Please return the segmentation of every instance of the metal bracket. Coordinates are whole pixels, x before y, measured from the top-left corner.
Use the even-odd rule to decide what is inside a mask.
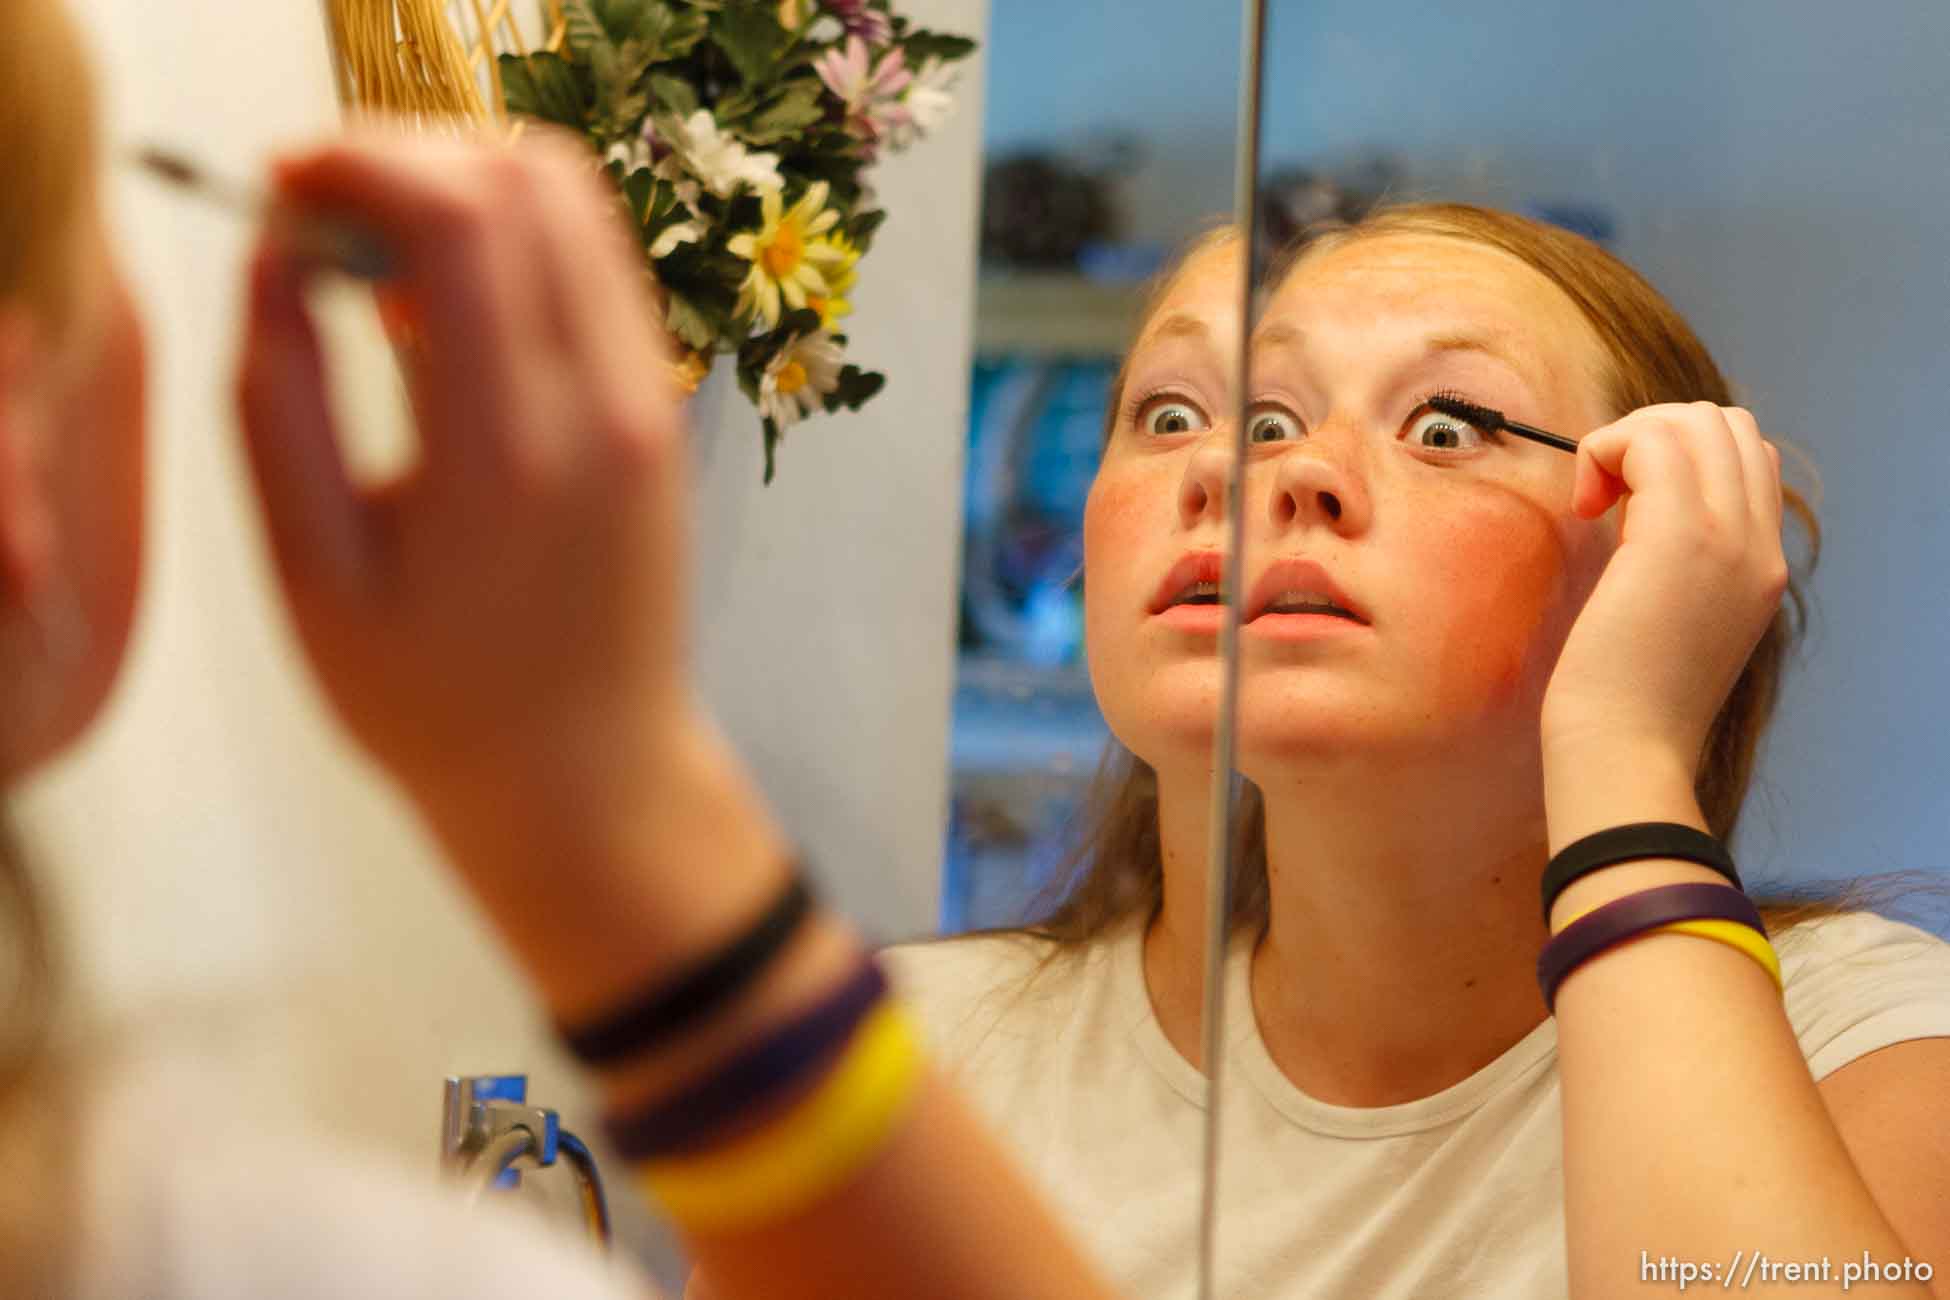
[[[527,1154],[540,1166],[552,1165],[558,1157],[560,1126],[555,1110],[526,1105],[527,1079],[526,1075],[490,1075],[446,1078],[444,1092],[441,1147],[441,1166],[452,1174],[466,1171],[496,1140],[522,1130],[533,1140]],[[520,1187],[520,1171],[510,1168],[496,1178],[495,1187]]]

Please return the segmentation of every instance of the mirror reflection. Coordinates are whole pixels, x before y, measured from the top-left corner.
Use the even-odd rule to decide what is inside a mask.
[[[1865,1149],[1862,1090],[1928,1075],[1950,1029],[1942,813],[1923,765],[1862,763],[1868,754],[1937,754],[1940,693],[1917,656],[1943,643],[1942,618],[1892,594],[1936,588],[1929,488],[1897,467],[1931,456],[1906,409],[1924,399],[1946,313],[1915,269],[1941,261],[1941,171],[1926,160],[1940,69],[1827,15],[1611,13],[1540,27],[1514,7],[1424,21],[1383,6],[1276,6],[1270,28],[1249,419],[1236,879],[1218,1289],[1220,1294],[1556,1293],[1607,1250],[1675,1283],[1730,1227],[1810,1214],[1907,1246],[1934,1241],[1900,1159]],[[1166,45],[1181,68],[1226,66],[1237,40],[1166,9],[1089,32],[1098,69],[1012,87],[1007,64],[991,68],[983,283],[971,453],[945,925],[1004,932],[898,953],[979,1097],[1127,1285],[1144,1294],[1193,1294],[1200,1181],[1202,882],[1219,595],[1210,568],[1226,506],[1230,243],[1209,231],[1229,189],[1218,77],[1182,76],[1163,94],[1131,95],[1119,72]],[[1698,1132],[1778,1134],[1783,1114],[1818,1095],[1837,1118],[1801,1132],[1857,1155],[1832,1192],[1777,1198],[1713,1219],[1708,1194],[1614,1171],[1712,1159]],[[1745,1081],[1763,1103],[1716,1110],[1696,1095],[1721,1058],[1685,1047],[1731,1020],[1775,1035]],[[1662,906],[1748,908],[1657,943],[1590,938],[1658,889]],[[1136,265],[1153,271],[1146,295],[1107,295],[1104,279]],[[1910,9],[1904,49],[1942,35],[1937,17]],[[1920,1139],[1942,1120],[1920,1106],[1899,1121]],[[1777,74],[1825,62],[1819,87]],[[1011,7],[996,6],[993,39],[1007,49]]]

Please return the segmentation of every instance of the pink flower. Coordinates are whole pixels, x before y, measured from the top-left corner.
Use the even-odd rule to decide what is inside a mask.
[[[868,7],[867,0],[824,0],[823,7],[843,24],[846,34],[860,38],[873,45],[882,45],[891,40],[893,35],[892,23],[888,15]]]
[[[914,77],[906,67],[903,50],[895,49],[882,56],[876,64],[871,62],[867,44],[860,36],[849,36],[844,51],[833,47],[813,63],[816,71],[830,92],[845,105],[847,127],[867,144],[870,158],[882,136],[907,133],[913,128],[912,114],[903,97]]]

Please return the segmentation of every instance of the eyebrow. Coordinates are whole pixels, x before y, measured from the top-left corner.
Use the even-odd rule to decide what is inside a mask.
[[[1147,330],[1139,341],[1141,345],[1168,338],[1195,338],[1210,341],[1212,337],[1212,330],[1201,318],[1184,312],[1175,312],[1158,321],[1153,327]]]
[[[1527,369],[1504,344],[1500,335],[1478,336],[1465,333],[1443,333],[1430,336],[1425,342],[1422,358],[1453,352],[1474,352],[1487,355],[1522,373]],[[1254,335],[1253,344],[1255,349],[1287,346],[1305,341],[1305,332],[1287,321],[1265,327]]]

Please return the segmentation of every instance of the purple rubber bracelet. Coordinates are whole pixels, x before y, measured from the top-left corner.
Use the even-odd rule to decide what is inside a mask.
[[[673,1095],[637,1112],[609,1116],[605,1125],[612,1146],[626,1161],[637,1162],[695,1151],[715,1143],[722,1129],[780,1093],[792,1088],[845,1047],[867,1015],[886,998],[889,986],[878,962],[866,955],[854,975],[818,1003]]]
[[[1747,925],[1766,936],[1758,910],[1742,891],[1723,884],[1683,883],[1640,891],[1602,906],[1572,923],[1546,943],[1537,962],[1538,979],[1547,1007],[1553,1012],[1556,993],[1563,980],[1578,966],[1609,947],[1670,922],[1693,919],[1723,919]]]

